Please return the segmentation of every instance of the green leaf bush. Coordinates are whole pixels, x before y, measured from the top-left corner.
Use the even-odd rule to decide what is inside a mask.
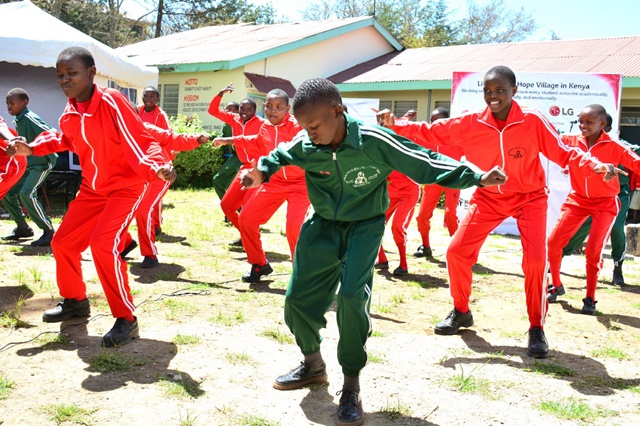
[[[173,163],[177,173],[177,178],[172,187],[177,188],[211,188],[213,176],[217,173],[224,160],[222,154],[222,148],[214,147],[209,143],[190,151],[178,152]],[[180,114],[176,117],[170,117],[170,121],[173,131],[177,133],[198,134],[205,133],[202,126],[202,122],[195,113],[191,118]],[[213,136],[219,136],[217,132],[213,132]]]

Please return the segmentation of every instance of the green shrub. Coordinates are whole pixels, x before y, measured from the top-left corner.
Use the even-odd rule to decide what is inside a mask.
[[[224,161],[221,148],[215,148],[209,143],[190,151],[178,152],[173,163],[178,176],[173,185],[176,188],[184,188],[188,187],[199,188],[208,188],[212,187],[212,180]],[[202,127],[202,122],[196,114],[192,117],[188,117],[181,115],[170,118],[171,125],[174,132],[180,133],[197,134],[205,133]],[[214,131],[213,136],[219,136]]]

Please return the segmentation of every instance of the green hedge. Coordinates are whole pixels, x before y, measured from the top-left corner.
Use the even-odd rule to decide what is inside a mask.
[[[185,151],[178,153],[173,163],[177,173],[177,178],[173,185],[174,188],[211,188],[213,176],[217,173],[224,160],[222,156],[222,148],[215,148],[209,143],[190,151]],[[202,122],[196,114],[192,117],[188,117],[181,115],[170,118],[172,130],[177,133],[200,134],[205,133],[202,127]],[[213,136],[219,136],[215,131]]]

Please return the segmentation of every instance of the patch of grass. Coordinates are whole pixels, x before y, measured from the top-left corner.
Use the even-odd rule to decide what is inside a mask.
[[[450,383],[458,390],[464,393],[477,393],[485,395],[490,395],[491,388],[489,380],[480,378],[474,376],[474,372],[488,363],[491,360],[487,360],[485,363],[479,364],[473,367],[469,373],[465,373],[464,366],[459,361],[457,362],[460,372],[456,374],[450,379]]]
[[[209,318],[209,321],[226,326],[234,326],[241,323],[247,321],[242,311],[238,311],[232,316],[224,315],[219,308],[218,313],[215,317]]]
[[[27,280],[27,275],[24,271],[20,270],[12,274],[10,277],[18,282],[19,285],[25,285]]]
[[[225,355],[225,357],[229,363],[236,365],[239,364],[248,365],[252,365],[256,364],[249,355],[245,353],[227,352]]]
[[[191,335],[186,335],[178,334],[174,337],[173,342],[177,345],[197,345],[201,343],[201,339],[199,336]]]
[[[376,309],[377,312],[386,314],[393,313],[395,309],[395,305],[378,305],[377,304]]]
[[[375,363],[382,363],[384,362],[384,358],[385,357],[376,355],[376,354],[369,353],[368,352],[367,357],[368,362]]]
[[[533,366],[530,371],[542,374],[558,377],[572,377],[577,375],[577,373],[569,368],[557,364],[551,363],[547,363],[539,362],[535,361]]]
[[[396,305],[400,304],[405,303],[405,299],[404,295],[400,294],[394,294],[391,299],[392,303]]]
[[[387,402],[386,406],[380,408],[378,413],[386,415],[390,420],[395,421],[405,416],[411,416],[412,412],[411,408],[406,404],[402,403],[399,399],[393,403]]]
[[[567,399],[555,400],[548,400],[540,402],[535,406],[540,410],[549,413],[561,419],[570,420],[577,420],[585,422],[595,422],[596,419],[600,418],[613,416],[617,414],[613,411],[604,409],[593,408],[587,404],[579,401],[573,398],[565,398]]]
[[[259,297],[256,291],[252,289],[248,289],[248,290],[236,296],[235,299],[238,301],[247,302],[255,300]]]
[[[15,308],[7,311],[0,314],[0,326],[7,328],[12,328],[16,329],[21,328],[27,328],[31,327],[31,324],[27,322],[20,319],[21,315],[21,309],[24,304],[26,300],[24,295],[21,294],[17,302]]]
[[[97,408],[89,409],[85,409],[75,404],[58,404],[54,405],[49,405],[42,407],[43,412],[52,416],[51,420],[60,425],[64,423],[69,423],[81,425],[90,425],[92,424],[90,416],[98,410]]]
[[[15,383],[10,380],[6,377],[0,376],[0,400],[3,400],[7,398],[11,391],[15,387]]]
[[[186,415],[183,419],[182,412],[179,412],[179,425],[182,426],[192,426],[196,424],[195,422],[199,416],[198,415],[192,416],[187,409]]]
[[[33,282],[37,283],[42,281],[42,273],[38,268],[37,266],[31,266],[33,267],[28,267],[27,269],[31,275],[33,280]]]
[[[271,328],[263,331],[260,335],[274,340],[281,344],[294,344],[294,338],[288,333],[284,333],[279,329],[275,328]]]
[[[236,418],[232,424],[235,426],[277,426],[281,423],[277,422],[274,422],[265,418],[254,415],[245,414]]]
[[[105,349],[102,354],[91,357],[89,361],[91,368],[97,371],[102,372],[123,371],[127,371],[131,369],[133,364],[131,360],[117,352],[111,351]]]
[[[621,360],[628,359],[629,355],[622,350],[615,348],[607,347],[602,348],[598,348],[590,352],[592,356],[598,358],[611,358]]]
[[[68,337],[62,333],[48,333],[36,338],[35,342],[39,344],[41,349],[46,350],[54,350],[62,348],[66,348],[70,345],[70,341]]]
[[[166,377],[160,377],[157,384],[162,388],[164,396],[172,398],[181,399],[197,398],[205,393],[200,388],[200,384],[191,379],[184,377],[179,373],[172,376],[170,375]]]
[[[173,320],[184,317],[186,314],[193,315],[197,313],[197,308],[194,303],[181,300],[177,300],[174,298],[170,298],[168,299],[164,299],[161,303],[167,310],[165,311],[165,315],[168,320]]]
[[[371,334],[371,337],[383,337],[385,336],[385,332],[376,330],[373,330]]]

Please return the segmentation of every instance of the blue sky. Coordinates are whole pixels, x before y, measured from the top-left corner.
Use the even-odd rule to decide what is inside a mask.
[[[640,0],[510,0],[504,0],[505,5],[513,9],[519,9],[523,7],[533,15],[539,27],[537,31],[526,39],[530,41],[546,40],[550,39],[552,30],[560,39],[574,39],[631,36],[640,36]],[[300,11],[314,0],[270,0],[279,16],[285,16],[293,20],[300,20]],[[458,16],[466,9],[466,0],[445,0],[451,10]],[[148,0],[126,0],[124,9],[132,11],[132,15],[144,9],[139,5],[148,3]],[[248,0],[255,4],[264,4],[266,0]],[[487,0],[476,0],[482,5]]]

